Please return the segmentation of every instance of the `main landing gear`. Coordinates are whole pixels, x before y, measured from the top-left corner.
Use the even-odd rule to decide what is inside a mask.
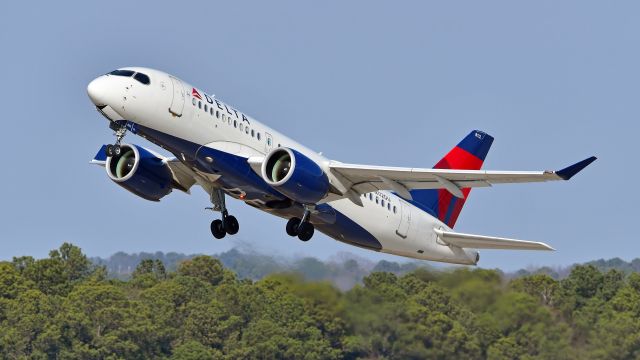
[[[109,126],[113,131],[114,129],[114,134],[116,138],[116,143],[112,145],[107,145],[106,150],[107,157],[118,156],[121,154],[121,147],[120,145],[122,140],[126,134],[127,129],[126,126],[126,121],[110,121]]]
[[[225,203],[224,191],[215,188],[211,193],[211,201],[214,206],[206,209],[216,211],[220,211],[222,215],[222,219],[217,219],[212,221],[210,226],[212,235],[217,239],[222,239],[228,234],[233,235],[239,232],[239,224],[237,220],[234,216],[228,214]]]
[[[287,222],[286,229],[287,234],[293,237],[297,236],[301,241],[307,241],[311,239],[314,233],[314,226],[309,221],[310,211],[309,209],[305,209],[302,220],[296,217],[292,218]]]

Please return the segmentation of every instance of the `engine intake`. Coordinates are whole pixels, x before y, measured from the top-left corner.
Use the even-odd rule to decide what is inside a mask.
[[[136,145],[123,144],[119,155],[108,157],[105,165],[107,173],[110,179],[127,190],[147,200],[154,201],[158,201],[172,191],[172,173],[168,166],[163,160],[144,148]]]
[[[302,204],[315,204],[326,196],[330,187],[329,181],[326,175],[322,169],[317,163],[295,150],[287,148],[276,148],[266,155],[261,168],[261,174],[264,180],[271,186],[279,192],[291,199]]]

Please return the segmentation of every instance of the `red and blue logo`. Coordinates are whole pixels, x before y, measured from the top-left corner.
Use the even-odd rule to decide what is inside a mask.
[[[192,93],[190,94],[194,97],[200,99],[198,100],[202,100],[202,97],[198,91],[194,88],[192,88]]]

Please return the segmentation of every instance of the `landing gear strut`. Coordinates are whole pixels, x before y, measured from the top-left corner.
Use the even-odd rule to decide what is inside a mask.
[[[106,149],[106,153],[108,157],[117,156],[121,154],[121,149],[120,145],[122,140],[126,134],[127,130],[126,126],[126,122],[118,121],[111,121],[109,127],[114,131],[114,135],[116,138],[116,143],[113,145],[107,145]]]
[[[311,239],[314,233],[314,226],[309,222],[310,212],[306,207],[302,219],[296,218],[297,217],[292,218],[287,222],[286,229],[287,234],[293,237],[296,236],[302,241],[307,241]]]
[[[217,219],[212,221],[210,226],[212,234],[216,239],[220,239],[225,238],[226,234],[233,235],[239,232],[239,224],[236,218],[228,213],[225,202],[225,196],[223,191],[219,189],[214,189],[211,193],[211,200],[213,207],[206,208],[207,210],[220,211],[222,215],[222,219]]]

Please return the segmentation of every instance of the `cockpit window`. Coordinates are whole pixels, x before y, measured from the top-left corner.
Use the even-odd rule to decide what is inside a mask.
[[[136,80],[143,84],[148,85],[150,84],[150,78],[146,74],[140,73],[136,73],[134,77]]]
[[[115,70],[111,72],[110,71],[109,75],[122,76],[126,77],[130,77],[136,72],[129,70]]]

